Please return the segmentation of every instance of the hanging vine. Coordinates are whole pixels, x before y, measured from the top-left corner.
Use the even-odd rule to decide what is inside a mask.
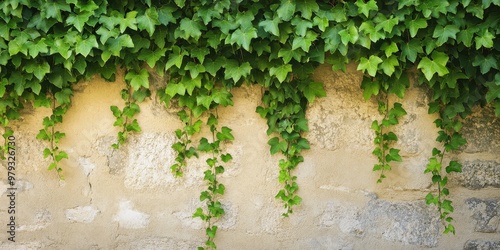
[[[36,137],[39,140],[47,141],[49,145],[44,149],[43,154],[44,158],[50,157],[51,162],[48,167],[48,170],[55,170],[60,180],[64,180],[60,163],[64,159],[68,159],[68,155],[66,151],[60,150],[59,146],[60,140],[65,137],[65,133],[55,130],[56,125],[63,122],[63,116],[69,108],[71,103],[70,98],[72,92],[70,88],[66,88],[61,91],[45,99],[42,98],[40,105],[49,106],[52,112],[50,116],[43,118],[43,124],[44,128],[40,130]]]
[[[218,228],[218,226],[214,224],[216,219],[220,218],[225,212],[219,199],[220,195],[224,195],[225,187],[217,177],[225,172],[225,168],[220,164],[227,163],[232,160],[232,155],[228,153],[224,154],[222,152],[221,143],[226,143],[234,140],[234,137],[231,132],[232,130],[227,127],[223,127],[219,130],[217,127],[218,123],[218,117],[217,110],[215,110],[215,114],[210,114],[206,124],[210,128],[211,136],[211,142],[205,137],[201,138],[198,147],[198,151],[207,153],[212,155],[206,161],[208,169],[204,173],[204,179],[207,184],[207,189],[200,194],[200,201],[205,202],[206,206],[205,209],[200,207],[196,209],[196,211],[193,215],[193,217],[202,219],[207,225],[206,231],[207,239],[205,243],[205,248],[201,247],[198,249],[216,249],[216,245],[214,241]]]

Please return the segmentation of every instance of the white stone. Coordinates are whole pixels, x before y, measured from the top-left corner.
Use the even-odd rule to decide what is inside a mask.
[[[85,176],[89,176],[89,175],[95,168],[95,164],[88,158],[90,157],[79,157],[78,162],[79,160],[79,165],[81,166],[83,171],[84,171],[85,175]]]
[[[66,218],[71,221],[79,222],[84,223],[91,223],[100,212],[95,206],[90,205],[88,206],[81,206],[71,209],[67,209],[65,212]]]
[[[150,215],[133,209],[133,205],[131,201],[121,201],[119,205],[119,209],[118,213],[114,216],[113,220],[119,223],[119,227],[130,229],[138,229],[148,227]]]

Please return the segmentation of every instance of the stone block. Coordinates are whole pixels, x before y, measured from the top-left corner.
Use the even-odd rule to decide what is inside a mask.
[[[91,223],[100,212],[95,206],[90,205],[88,206],[79,206],[75,208],[69,209],[68,208],[65,212],[66,218],[71,221],[83,223]]]
[[[439,216],[435,208],[427,205],[422,201],[395,202],[382,200],[372,200],[364,211],[366,211],[361,217],[362,222],[370,233],[376,236],[382,234],[383,239],[394,242],[401,242],[407,245],[414,245],[428,247],[433,247],[437,246],[440,235],[440,223]]]
[[[113,175],[117,175],[122,174],[124,169],[127,164],[128,156],[127,158],[128,152],[128,147],[121,147],[120,149],[116,150],[111,147],[112,144],[117,142],[116,137],[110,136],[101,137],[97,140],[96,147],[96,151],[102,156],[106,157],[106,165],[109,169],[109,173]]]
[[[149,225],[149,221],[150,215],[133,209],[133,205],[131,201],[121,201],[119,205],[119,209],[118,213],[114,216],[113,220],[118,222],[119,226],[123,228],[130,229],[136,229],[145,228]]]
[[[486,152],[499,154],[500,150],[500,118],[495,115],[493,108],[489,107],[485,107],[478,112],[474,113],[468,118],[464,124],[462,131],[463,136],[467,139],[468,143],[463,150],[468,153],[486,153]]]
[[[372,199],[365,207],[360,208],[348,203],[329,203],[323,214],[319,217],[319,223],[320,227],[332,227],[336,226],[341,232],[351,236],[362,237],[360,238],[373,237],[379,238],[382,234],[382,239],[393,242],[400,242],[406,245],[413,245],[425,247],[434,247],[438,245],[440,225],[439,216],[435,208],[420,201],[400,202],[395,202],[376,199]]]
[[[31,232],[43,229],[48,227],[53,221],[52,215],[50,211],[46,209],[40,209],[42,210],[37,210],[34,216],[33,221],[31,224],[21,224],[19,227],[18,231],[31,231]]]
[[[363,236],[366,230],[365,226],[360,219],[361,213],[362,212],[360,208],[350,204],[344,203],[337,203],[330,202],[320,218],[319,225],[322,227],[327,227],[338,226],[339,230],[344,233],[349,234],[356,236]]]
[[[130,138],[127,146],[128,150],[128,161],[125,167],[125,186],[132,189],[138,189],[173,186],[175,183],[175,178],[171,172],[170,167],[174,162],[175,154],[171,147],[175,141],[175,137],[173,134],[161,133],[143,133]]]
[[[465,187],[471,189],[479,189],[487,187],[493,187],[500,188],[500,162],[494,161],[485,161],[477,160],[475,161],[465,161],[463,164],[462,173],[455,175],[460,184]]]
[[[500,241],[477,240],[469,240],[465,243],[464,248],[464,250],[499,250],[500,248]]]
[[[500,199],[490,199],[468,198],[465,202],[468,207],[472,212],[472,217],[476,223],[475,228],[475,232],[488,233],[500,233]]]
[[[119,243],[117,249],[132,250],[155,249],[173,249],[184,250],[195,249],[203,244],[202,242],[196,242],[179,239],[163,237],[156,237],[153,236],[149,237],[133,239],[123,239],[123,242]]]

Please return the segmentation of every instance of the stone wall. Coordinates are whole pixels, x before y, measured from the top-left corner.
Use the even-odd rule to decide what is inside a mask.
[[[305,136],[311,141],[311,149],[304,153],[305,160],[296,171],[303,202],[288,219],[282,217],[282,204],[273,197],[281,187],[277,181],[279,156],[270,156],[266,122],[254,110],[260,103],[261,87],[248,86],[233,90],[234,106],[219,109],[220,124],[231,127],[236,140],[225,148],[234,158],[220,179],[227,189],[222,201],[227,214],[218,222],[220,230],[215,241],[220,249],[500,249],[500,121],[489,107],[478,111],[465,121],[464,135],[470,143],[458,154],[449,156],[446,160],[457,159],[464,163],[464,172],[452,176],[450,183],[451,198],[455,207],[456,235],[441,235],[443,229],[435,208],[426,205],[423,199],[428,192],[436,188],[431,185],[430,174],[422,174],[435,142],[437,130],[432,121],[437,118],[427,114],[428,96],[419,88],[412,88],[401,101],[408,113],[396,130],[400,140],[397,144],[405,161],[395,165],[382,184],[375,184],[379,174],[371,171],[377,159],[372,155],[374,134],[370,128],[373,119],[380,119],[375,101],[364,101],[359,87],[362,76],[351,66],[346,73],[332,72],[326,64],[317,70],[315,77],[326,85],[327,97],[319,99],[308,109],[310,132]],[[139,119],[143,132],[130,137],[127,144],[114,151],[111,146],[116,140],[117,129],[113,126],[114,118],[109,109],[110,105],[124,106],[119,94],[124,82],[109,83],[96,78],[76,86],[73,105],[57,129],[67,134],[60,147],[69,154],[69,159],[62,162],[65,180],[59,181],[55,172],[46,170],[48,163],[41,154],[46,144],[35,139],[43,118],[50,113],[47,109],[26,109],[21,120],[13,125],[17,145],[15,243],[8,241],[9,205],[7,171],[1,170],[0,194],[0,224],[4,225],[0,238],[0,249],[194,249],[204,242],[204,226],[200,220],[192,217],[195,208],[201,205],[198,196],[203,187],[204,156],[190,161],[184,177],[176,178],[169,172],[175,156],[171,146],[175,140],[174,130],[181,126],[173,109],[166,109],[154,97],[142,103]]]

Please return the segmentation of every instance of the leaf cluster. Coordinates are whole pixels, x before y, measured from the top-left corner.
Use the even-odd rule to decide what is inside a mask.
[[[122,89],[121,94],[121,98],[125,101],[125,105],[122,110],[116,106],[111,106],[110,109],[113,115],[116,119],[113,126],[121,128],[121,130],[118,134],[118,142],[111,145],[114,149],[118,149],[122,145],[125,143],[129,133],[135,132],[137,133],[142,131],[142,130],[137,120],[133,117],[140,112],[140,106],[136,103],[141,101],[150,94],[146,89],[140,88],[135,89],[133,86],[132,81],[127,89]]]
[[[377,147],[373,150],[372,154],[376,156],[379,162],[373,166],[373,171],[381,171],[380,178],[376,181],[379,183],[385,178],[385,171],[391,170],[390,162],[401,162],[400,150],[391,146],[398,141],[397,135],[393,132],[388,130],[399,123],[399,118],[407,114],[406,112],[400,103],[394,103],[392,108],[389,109],[389,101],[387,97],[385,101],[379,101],[378,108],[379,113],[384,116],[381,121],[375,120],[372,123],[371,128],[375,133],[374,143]]]
[[[48,158],[50,155],[51,162],[48,167],[48,170],[55,170],[61,180],[63,180],[62,169],[59,164],[63,159],[68,159],[68,154],[64,151],[59,149],[60,140],[65,137],[65,133],[55,130],[56,125],[63,122],[63,116],[69,108],[71,103],[70,98],[72,92],[68,87],[62,91],[57,93],[52,97],[38,97],[37,104],[50,107],[52,111],[51,115],[43,118],[43,128],[39,130],[39,132],[36,137],[38,140],[47,141],[49,145],[44,149],[43,154],[44,158]]]

